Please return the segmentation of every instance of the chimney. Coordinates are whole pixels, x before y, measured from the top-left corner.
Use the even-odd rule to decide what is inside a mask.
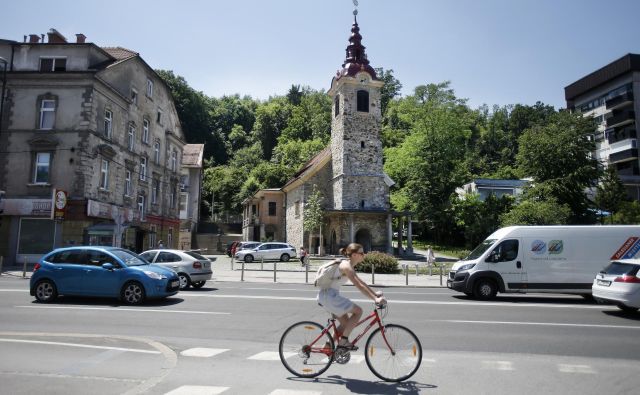
[[[86,39],[86,36],[84,34],[80,33],[78,34],[76,34],[76,43],[80,44],[85,43]]]
[[[29,37],[29,43],[39,43],[40,40],[40,36],[36,34],[30,34]]]
[[[67,43],[67,41],[65,37],[55,29],[51,28],[47,34],[48,36],[48,43],[53,44],[62,44]]]

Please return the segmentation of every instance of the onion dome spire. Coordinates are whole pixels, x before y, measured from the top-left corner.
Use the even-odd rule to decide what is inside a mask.
[[[374,80],[377,79],[375,71],[369,64],[365,50],[366,47],[361,44],[362,38],[360,33],[360,29],[357,22],[357,12],[354,12],[354,22],[351,29],[351,35],[349,39],[349,44],[346,49],[346,58],[342,66],[342,70],[338,70],[338,78],[347,75],[353,77],[359,72],[364,71],[368,72]]]

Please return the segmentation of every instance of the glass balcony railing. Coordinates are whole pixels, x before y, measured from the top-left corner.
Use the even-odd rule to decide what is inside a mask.
[[[631,123],[635,121],[635,111],[629,110],[624,110],[614,115],[606,120],[607,128],[617,127],[625,125]]]
[[[633,92],[626,92],[622,94],[614,97],[606,101],[606,109],[609,110],[620,108],[629,104],[633,103],[634,97]]]
[[[636,148],[632,148],[624,151],[619,152],[609,155],[609,162],[612,163],[616,163],[639,158],[638,157],[638,149]]]

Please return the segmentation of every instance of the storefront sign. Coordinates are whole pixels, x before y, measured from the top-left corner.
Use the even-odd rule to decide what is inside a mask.
[[[54,189],[52,203],[53,204],[52,219],[57,220],[64,220],[66,211],[67,204],[68,200],[67,192],[62,190],[58,190]]]
[[[10,199],[3,199],[4,203],[4,210],[3,215],[20,216],[42,216],[51,217],[52,213],[52,199]]]
[[[128,208],[124,208],[114,205],[93,200],[87,200],[87,216],[92,217],[102,218],[111,220],[117,218],[120,213],[124,215],[123,219],[128,222],[130,222],[138,218],[137,211]]]

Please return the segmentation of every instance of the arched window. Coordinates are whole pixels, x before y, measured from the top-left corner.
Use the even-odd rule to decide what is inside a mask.
[[[339,115],[340,109],[340,100],[339,95],[336,95],[335,99],[334,100],[334,117],[336,117]]]
[[[369,112],[369,95],[368,91],[363,90],[359,90],[358,92],[357,90],[357,111],[362,112]]]

